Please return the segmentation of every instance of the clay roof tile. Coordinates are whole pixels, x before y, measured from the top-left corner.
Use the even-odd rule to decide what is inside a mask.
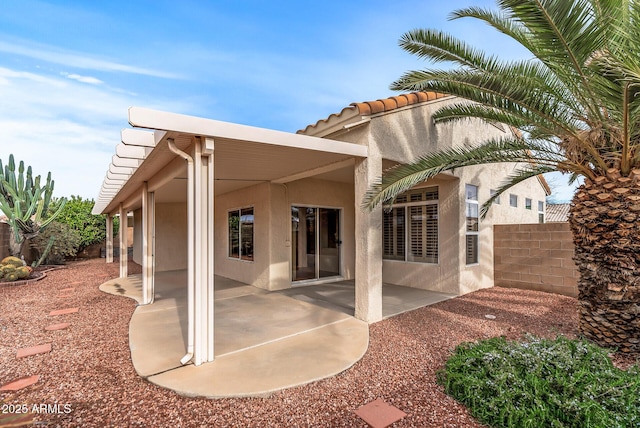
[[[375,114],[378,113],[383,112],[386,110],[385,105],[382,100],[379,100],[375,101],[370,101],[366,103],[370,105],[371,110],[371,114]]]
[[[431,92],[413,92],[378,100],[352,103],[339,113],[331,114],[328,118],[319,120],[315,124],[309,125],[303,130],[298,131],[298,133],[305,133],[309,131],[323,123],[327,123],[332,117],[341,117],[345,111],[356,108],[360,116],[370,116],[379,113],[385,112],[404,107],[445,97],[446,94]]]
[[[396,102],[398,108],[403,107],[409,104],[409,103],[406,96],[404,95],[399,95],[401,96],[396,96],[391,98]]]
[[[384,98],[386,99],[377,100],[384,104],[384,111],[388,111],[391,110],[398,108],[398,105],[394,98]]]

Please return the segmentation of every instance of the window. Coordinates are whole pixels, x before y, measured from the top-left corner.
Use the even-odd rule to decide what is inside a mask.
[[[393,206],[390,210],[385,210],[383,216],[383,258],[389,260],[396,260],[429,263],[438,263],[438,187],[429,187],[408,192],[397,197]]]
[[[475,264],[479,262],[478,253],[479,229],[478,219],[479,217],[478,186],[467,184],[465,188],[466,196],[466,265]]]
[[[513,207],[517,207],[518,205],[518,196],[513,194],[510,194],[510,206]]]
[[[538,213],[539,223],[543,223],[545,222],[544,209],[544,202],[542,201],[538,201]]]
[[[251,207],[228,212],[229,232],[229,257],[244,260],[253,261],[254,257],[253,253],[254,247],[253,238],[254,240],[254,209]]]
[[[490,196],[493,197],[497,192],[497,190],[493,189],[491,189],[490,192]],[[500,204],[500,196],[498,196],[493,202],[493,204]]]
[[[532,199],[528,198],[525,198],[525,209],[530,210],[532,209]]]

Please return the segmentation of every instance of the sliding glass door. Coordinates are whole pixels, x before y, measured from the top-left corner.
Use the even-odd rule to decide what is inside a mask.
[[[291,210],[292,232],[291,242],[292,280],[297,281],[314,280],[323,278],[340,276],[341,254],[340,248],[341,244],[340,233],[340,209],[292,206]]]

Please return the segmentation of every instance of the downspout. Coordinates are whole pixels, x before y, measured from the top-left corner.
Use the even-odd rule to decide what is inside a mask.
[[[195,332],[194,328],[193,317],[195,306],[193,285],[194,281],[194,241],[195,227],[193,219],[194,210],[193,173],[194,164],[193,158],[176,147],[173,139],[168,139],[168,148],[175,154],[186,160],[188,164],[187,170],[188,178],[187,176],[188,198],[187,204],[188,214],[188,297],[188,314],[187,353],[180,361],[183,366],[193,359],[194,351],[194,338]]]

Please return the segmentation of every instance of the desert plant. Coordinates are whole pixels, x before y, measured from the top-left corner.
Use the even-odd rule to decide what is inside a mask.
[[[76,251],[78,253],[88,246],[97,243],[104,241],[106,237],[106,215],[95,215],[91,213],[95,201],[72,195],[67,201],[56,220],[58,222],[66,224],[69,228],[78,232],[80,237]],[[57,204],[57,200],[53,203]]]
[[[530,336],[522,342],[508,341],[503,338],[494,338],[473,343],[464,343],[458,346],[438,376],[438,380],[445,388],[447,393],[468,406],[472,414],[482,422],[494,427],[612,427],[640,427],[640,367],[636,365],[624,372],[613,365],[606,351],[588,342],[559,337],[555,339],[541,339]]]
[[[32,248],[36,249],[39,255],[40,263],[51,264],[64,264],[66,257],[72,257],[76,255],[76,251],[81,240],[80,234],[66,224],[55,221],[50,223],[48,227],[37,236],[31,239],[31,244]]]
[[[0,280],[4,282],[10,282],[17,281],[21,279],[26,279],[30,275],[34,268],[27,266],[23,260],[13,256],[9,256],[0,261]]]
[[[484,213],[501,193],[522,181],[543,173],[557,171],[585,178],[572,201],[569,219],[575,246],[575,261],[579,271],[580,328],[583,335],[601,345],[616,347],[625,352],[640,352],[640,176],[640,56],[636,53],[640,40],[640,2],[628,0],[498,0],[498,11],[474,7],[453,12],[452,18],[476,18],[516,41],[532,55],[531,59],[507,61],[488,55],[441,31],[418,29],[405,34],[400,41],[401,48],[421,58],[458,65],[455,69],[409,71],[391,86],[395,90],[432,91],[459,96],[459,102],[446,105],[434,113],[436,124],[474,118],[490,123],[504,123],[514,130],[500,139],[493,139],[472,147],[459,147],[426,155],[411,164],[400,166],[388,172],[370,189],[363,203],[368,208],[391,201],[402,192],[441,173],[468,166],[505,162],[521,165],[483,206]]]
[[[51,178],[51,172],[48,173],[46,184],[40,185],[41,176],[33,178],[31,166],[27,167],[25,176],[25,169],[24,162],[20,161],[17,174],[13,155],[10,154],[8,163],[4,168],[0,159],[0,210],[4,213],[11,228],[13,238],[10,242],[10,251],[12,255],[21,257],[26,240],[36,237],[49,223],[53,221],[64,207],[65,200],[61,199],[57,210],[49,213],[49,207],[54,187],[54,182]]]

